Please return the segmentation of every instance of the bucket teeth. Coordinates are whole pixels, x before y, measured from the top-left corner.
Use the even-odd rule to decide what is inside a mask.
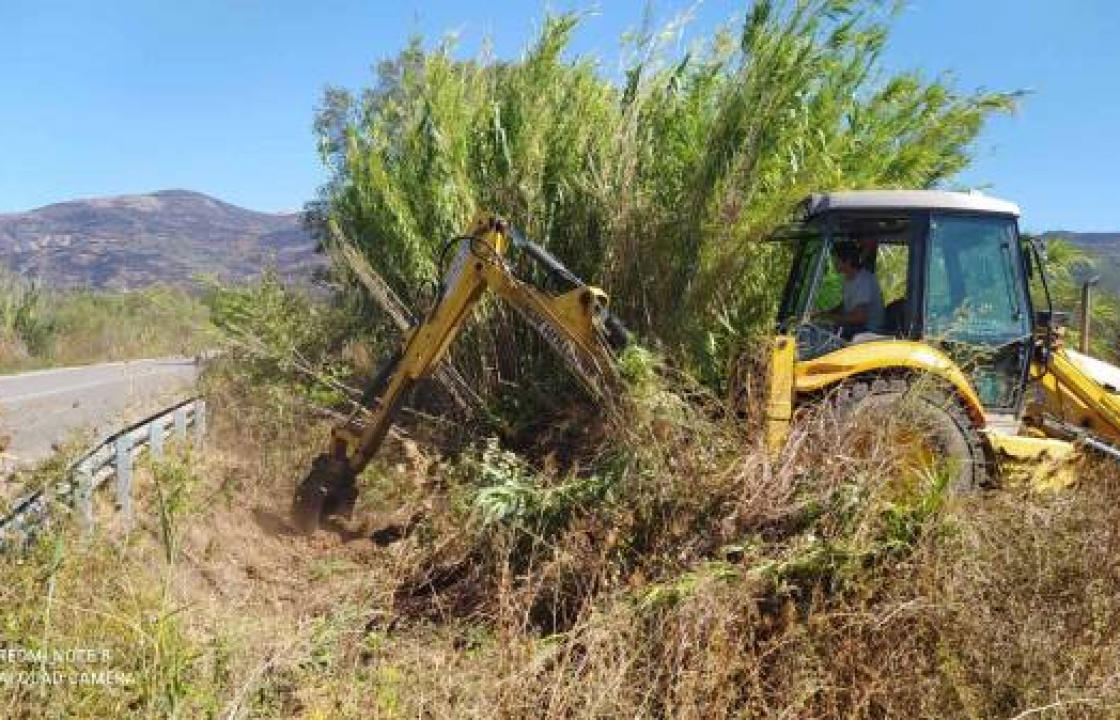
[[[308,475],[298,486],[292,503],[291,518],[294,525],[301,532],[307,534],[314,532],[325,518],[339,515],[347,517],[351,515],[357,496],[357,490],[354,475],[345,461],[333,458],[326,454],[321,454],[314,461]]]

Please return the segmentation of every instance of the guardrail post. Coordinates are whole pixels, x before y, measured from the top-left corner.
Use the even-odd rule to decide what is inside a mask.
[[[187,425],[187,410],[186,406],[181,406],[174,411],[174,421],[176,437],[181,441],[186,439]]]
[[[162,418],[158,418],[149,424],[149,445],[151,457],[155,459],[161,458],[163,454],[163,425]]]
[[[94,523],[92,499],[92,474],[88,460],[84,460],[77,467],[75,477],[77,488],[77,505],[82,535],[87,538],[92,532]]]
[[[117,506],[124,515],[127,524],[131,524],[132,518],[131,473],[132,468],[131,445],[130,433],[125,433],[118,437],[115,444],[116,454],[116,494]]]
[[[194,408],[195,437],[198,444],[202,444],[206,430],[206,404],[204,400],[200,399],[195,401]]]

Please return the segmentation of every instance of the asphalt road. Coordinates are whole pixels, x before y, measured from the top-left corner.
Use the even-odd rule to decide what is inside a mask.
[[[0,478],[16,467],[36,462],[50,456],[53,446],[71,441],[91,441],[160,410],[189,395],[198,375],[198,366],[192,358],[161,358],[108,363],[96,365],[45,370],[0,377],[0,437],[9,436],[11,441],[0,455]]]

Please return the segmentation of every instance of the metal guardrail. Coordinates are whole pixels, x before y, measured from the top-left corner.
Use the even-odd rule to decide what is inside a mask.
[[[146,448],[154,458],[162,457],[165,441],[175,438],[187,440],[189,429],[198,441],[206,434],[206,404],[201,398],[193,398],[160,413],[147,418],[107,437],[70,466],[64,480],[56,486],[36,490],[13,503],[11,511],[0,520],[0,549],[15,540],[22,545],[33,537],[36,530],[48,522],[51,507],[63,502],[73,506],[86,533],[94,526],[93,497],[96,490],[113,477],[116,505],[127,525],[133,520],[132,481],[134,461]]]

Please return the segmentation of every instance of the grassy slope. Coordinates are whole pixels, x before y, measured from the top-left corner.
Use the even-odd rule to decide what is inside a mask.
[[[120,688],[0,688],[0,714],[14,717],[255,717],[328,718],[406,717],[795,717],[799,718],[1120,717],[1115,679],[1120,671],[1120,475],[1111,467],[1083,466],[1080,486],[1060,495],[1038,496],[1010,488],[945,501],[933,488],[902,495],[881,483],[885,459],[856,460],[820,426],[775,467],[749,444],[661,402],[640,402],[623,443],[644,438],[643,465],[656,471],[588,504],[574,503],[560,526],[546,524],[547,513],[487,523],[477,488],[572,481],[564,473],[529,476],[508,453],[467,453],[468,460],[440,460],[425,445],[394,438],[374,471],[366,475],[358,521],[308,539],[289,534],[284,517],[296,467],[302,469],[323,440],[325,428],[288,404],[255,404],[240,394],[213,395],[217,411],[208,448],[142,473],[139,525],[127,536],[110,522],[86,545],[65,528],[48,535],[28,558],[0,557],[6,645],[110,648],[113,668],[130,673],[134,684]],[[368,536],[411,515],[422,519],[403,539],[378,545]]]

